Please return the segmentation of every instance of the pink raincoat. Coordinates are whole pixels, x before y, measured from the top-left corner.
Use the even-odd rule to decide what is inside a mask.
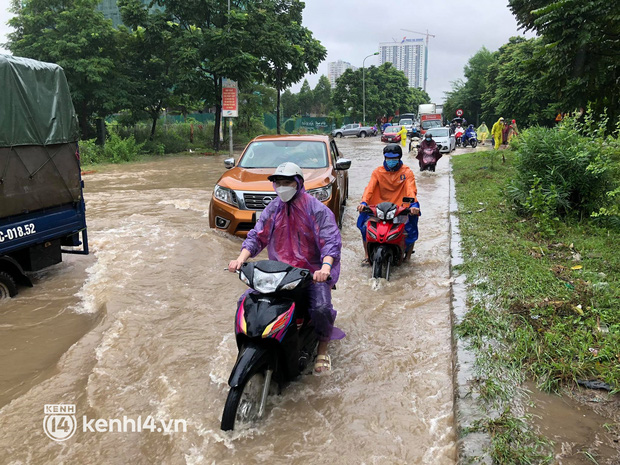
[[[341,237],[334,215],[331,210],[311,195],[307,194],[298,178],[298,191],[292,200],[284,202],[278,197],[271,201],[262,213],[254,228],[248,234],[242,246],[254,257],[267,246],[269,259],[283,262],[296,267],[308,269],[313,273],[321,268],[324,257],[331,256],[334,260],[331,272],[332,280],[328,283],[315,283],[309,288],[310,314],[320,340],[340,339],[345,336],[344,332],[333,326],[337,313],[331,303],[331,288],[338,280],[340,272]]]

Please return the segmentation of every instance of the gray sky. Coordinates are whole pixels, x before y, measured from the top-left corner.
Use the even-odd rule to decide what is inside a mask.
[[[427,90],[434,102],[441,103],[444,98],[444,92],[450,90],[450,82],[463,77],[463,68],[469,58],[483,46],[494,52],[512,36],[524,34],[517,27],[516,21],[508,9],[506,0],[478,0],[467,2],[460,0],[391,0],[382,2],[366,0],[307,0],[304,12],[304,23],[328,50],[327,59],[320,65],[318,74],[307,76],[311,87],[315,86],[321,74],[327,75],[327,62],[341,59],[361,68],[365,56],[378,51],[378,44],[395,39],[399,41],[404,37],[413,38],[424,38],[424,36],[400,30],[407,29],[423,32],[427,30],[436,37],[429,39],[429,53]],[[10,30],[6,23],[11,16],[8,10],[10,0],[0,0],[0,44],[7,41],[6,35]],[[365,61],[366,66],[378,65],[378,57],[370,57]],[[301,86],[301,82],[291,89],[296,92]],[[0,45],[0,54],[9,52]]]

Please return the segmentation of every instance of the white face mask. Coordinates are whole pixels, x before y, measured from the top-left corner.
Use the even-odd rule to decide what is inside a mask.
[[[297,191],[296,187],[290,186],[280,186],[275,188],[276,192],[279,197],[283,202],[287,202],[291,200],[296,193]]]

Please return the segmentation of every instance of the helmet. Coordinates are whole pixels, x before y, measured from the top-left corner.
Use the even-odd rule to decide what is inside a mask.
[[[279,165],[276,169],[275,173],[267,178],[273,182],[278,178],[286,177],[287,178],[293,178],[299,176],[303,181],[303,172],[299,166],[294,163],[290,162],[286,162]]]
[[[428,139],[432,139],[432,134],[430,132],[426,132],[425,134],[425,138]]]
[[[402,156],[402,150],[400,146],[400,144],[391,143],[386,145],[383,150],[383,155],[387,158],[401,158]]]

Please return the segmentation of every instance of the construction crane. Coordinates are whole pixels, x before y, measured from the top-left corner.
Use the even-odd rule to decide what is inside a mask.
[[[430,34],[427,29],[426,33],[410,30],[401,28],[402,31],[404,31],[418,34],[427,36],[426,37],[425,58],[425,68],[424,83],[423,90],[426,91],[427,74],[428,60],[428,51],[429,37],[431,37],[435,38],[436,36],[432,34]]]

